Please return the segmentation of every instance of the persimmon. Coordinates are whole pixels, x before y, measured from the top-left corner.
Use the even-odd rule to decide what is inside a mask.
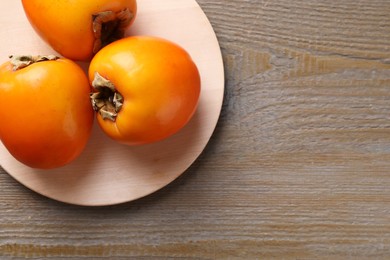
[[[90,136],[94,118],[94,112],[90,104],[89,94],[91,90],[87,77],[82,69],[77,64],[70,60],[53,56],[39,56],[35,57],[27,56],[18,56],[0,66],[0,117],[2,121],[0,125],[0,139],[9,152],[18,160],[24,164],[33,168],[50,169],[64,166],[78,157],[84,149]]]
[[[137,145],[150,143],[162,140],[176,133],[188,123],[194,114],[198,104],[201,88],[201,80],[197,66],[187,51],[173,42],[159,38],[147,36],[134,36],[119,40],[105,47],[96,54],[92,60],[89,69],[90,84],[94,87],[94,92],[91,97],[93,106],[96,112],[98,124],[107,135],[118,142],[130,145]]]
[[[27,17],[33,27],[40,36],[55,50],[60,54],[72,60],[87,61],[104,46],[111,42],[123,37],[127,28],[132,24],[136,16],[137,8],[136,0],[79,0],[75,1],[63,0],[21,0]]]

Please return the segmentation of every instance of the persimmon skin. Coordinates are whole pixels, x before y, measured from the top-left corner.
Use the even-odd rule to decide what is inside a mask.
[[[137,5],[136,0],[80,0],[76,1],[62,0],[22,0],[25,13],[31,25],[40,36],[44,40],[56,51],[63,56],[70,59],[80,61],[88,61],[94,56],[94,43],[95,39],[93,29],[93,16],[99,13],[107,11],[119,12],[127,7],[132,12],[134,16],[129,26],[134,22],[137,10]]]
[[[15,71],[11,63],[7,62],[0,66],[0,117],[2,121],[0,125],[0,139],[9,152],[20,162],[32,168],[47,169],[57,168],[66,165],[78,157],[85,148],[90,136],[94,118],[94,113],[91,107],[89,98],[90,88],[88,80],[83,70],[72,61],[65,59],[59,59],[54,61],[45,61],[36,63]]]
[[[129,145],[141,145],[156,142],[172,136],[188,123],[197,109],[201,88],[201,80],[198,68],[186,50],[174,43],[160,38],[145,36],[135,36],[126,38],[110,44],[97,53],[91,62],[89,69],[89,76],[91,85],[97,71],[103,77],[111,82],[124,99],[122,108],[118,113],[115,121],[105,119],[97,112],[97,118],[98,124],[107,135],[118,142]]]

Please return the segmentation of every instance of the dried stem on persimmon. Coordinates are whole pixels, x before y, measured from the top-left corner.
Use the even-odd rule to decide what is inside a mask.
[[[93,15],[93,29],[95,40],[93,50],[94,54],[98,52],[101,48],[116,40],[123,38],[125,33],[126,29],[130,24],[135,15],[127,8],[118,12],[108,11],[101,12],[97,14]]]
[[[8,57],[12,60],[10,62],[13,66],[13,71],[16,71],[22,69],[31,65],[38,62],[47,61],[51,61],[59,59],[60,58],[54,55],[40,56],[41,55],[35,56],[24,55],[14,56],[12,55]]]
[[[123,105],[123,97],[116,89],[113,83],[103,77],[97,72],[95,72],[94,81],[93,79],[92,86],[96,92],[90,94],[90,96],[92,105],[94,110],[100,114],[105,121],[107,119],[116,122],[116,118]]]

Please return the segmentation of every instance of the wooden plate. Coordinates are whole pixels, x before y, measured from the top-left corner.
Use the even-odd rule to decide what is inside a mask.
[[[207,18],[195,0],[138,0],[139,10],[136,21],[128,33],[130,35],[151,35],[163,37],[173,41],[184,47],[190,54],[198,66],[202,79],[202,89],[199,106],[196,114],[189,124],[177,134],[170,138],[155,144],[136,147],[130,147],[116,143],[104,135],[95,124],[92,136],[83,154],[75,162],[59,169],[47,171],[32,169],[23,165],[15,160],[0,142],[0,164],[9,174],[22,184],[43,195],[56,200],[72,204],[92,206],[111,205],[131,201],[142,197],[154,192],[168,184],[178,177],[195,161],[207,144],[214,130],[219,117],[223,99],[224,85],[223,63],[218,42],[214,32]],[[9,54],[51,54],[56,53],[36,35],[25,17],[20,1],[9,0],[0,2],[0,37],[1,41],[0,58],[1,63],[5,62]]]

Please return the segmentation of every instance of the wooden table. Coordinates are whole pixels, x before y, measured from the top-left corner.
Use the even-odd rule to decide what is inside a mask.
[[[59,259],[124,259],[131,256],[135,259],[368,259],[390,259],[390,0],[339,1],[289,0],[272,1],[264,0],[198,0],[208,16],[220,41],[226,69],[226,93],[219,124],[207,148],[194,165],[172,184],[148,197],[129,203],[116,206],[93,208],[66,205],[38,195],[13,180],[4,170],[0,170],[0,259],[32,257]]]

